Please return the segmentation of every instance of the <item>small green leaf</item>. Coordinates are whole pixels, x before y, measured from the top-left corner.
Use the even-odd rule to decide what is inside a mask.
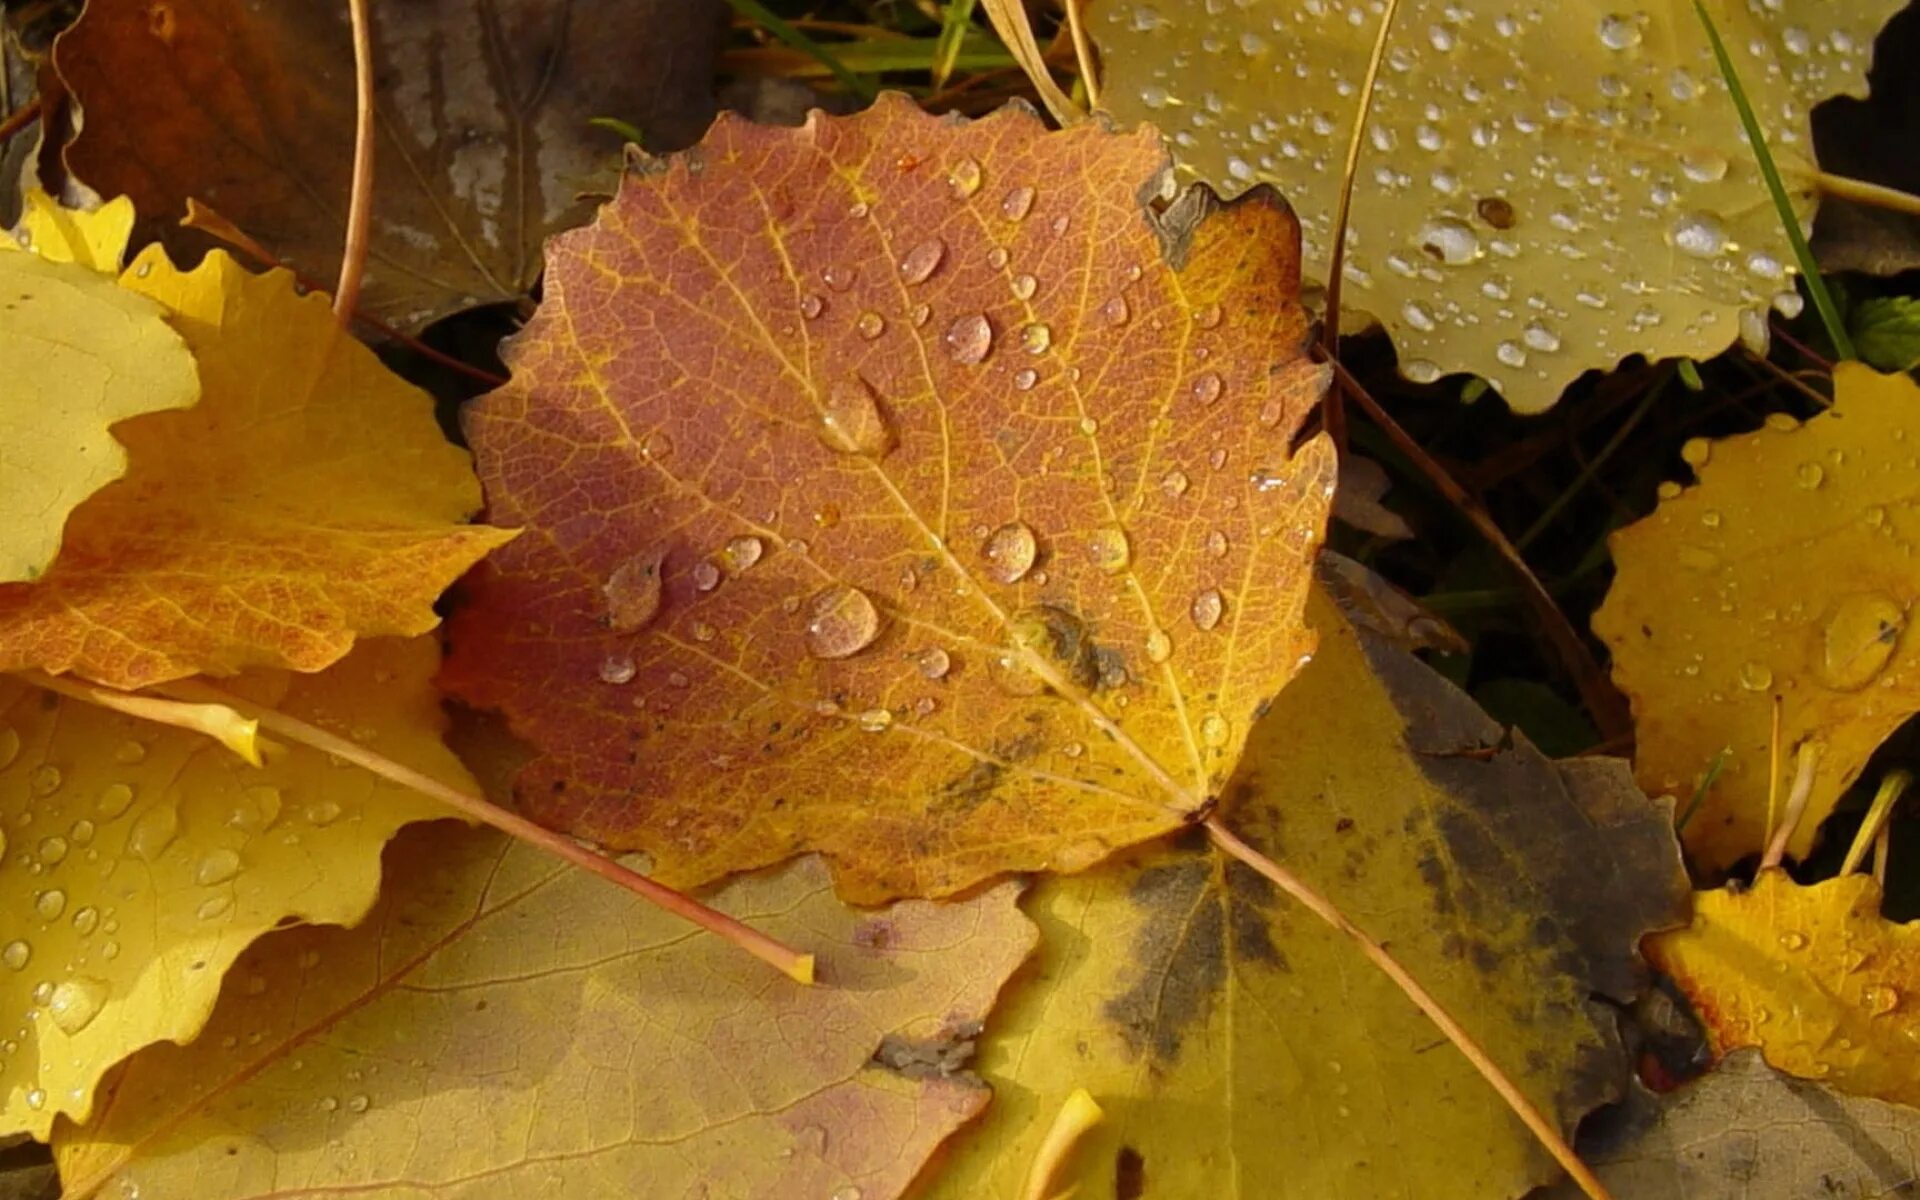
[[[1879,370],[1887,372],[1911,370],[1920,362],[1920,297],[1891,296],[1863,300],[1849,312],[1849,325],[1857,351],[1862,361]]]

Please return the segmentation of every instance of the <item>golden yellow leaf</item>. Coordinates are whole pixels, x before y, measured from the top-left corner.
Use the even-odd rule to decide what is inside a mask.
[[[130,417],[193,405],[200,391],[192,354],[165,320],[163,307],[87,267],[26,253],[0,254],[0,362],[5,364],[7,382],[0,395],[0,587],[43,575],[59,550],[73,508],[124,473],[128,455],[110,426]]]
[[[1701,866],[1716,870],[1763,846],[1768,808],[1772,696],[1782,698],[1781,751],[1790,778],[1799,746],[1809,743],[1818,754],[1811,797],[1790,848],[1797,855],[1809,849],[1818,826],[1885,737],[1920,708],[1920,656],[1906,634],[1909,610],[1920,593],[1914,538],[1920,537],[1920,435],[1910,435],[1920,391],[1907,376],[1884,376],[1857,364],[1842,364],[1835,372],[1835,406],[1801,425],[1777,414],[1761,430],[1711,443],[1697,439],[1682,450],[1700,480],[1691,488],[1669,487],[1657,511],[1612,538],[1617,577],[1592,626],[1613,652],[1613,677],[1633,702],[1637,728],[1636,772],[1643,788],[1689,796],[1723,750],[1723,769],[1682,833]]]
[[[444,807],[304,747],[268,747],[265,769],[252,768],[208,738],[55,697],[15,679],[0,676],[0,819],[6,864],[0,876],[0,1036],[1,1132],[25,1131],[44,1139],[60,1112],[84,1120],[93,1107],[95,1081],[113,1064],[153,1041],[191,1039],[208,1017],[227,967],[254,939],[283,920],[357,922],[375,900],[381,845],[404,823],[445,815]],[[260,670],[230,682],[233,692],[345,734],[448,783],[471,787],[467,773],[439,741],[444,722],[430,681],[439,657],[432,639],[369,641],[325,673],[308,676]]]
[[[1780,871],[1761,872],[1750,891],[1718,890],[1698,894],[1691,927],[1647,939],[1647,955],[1683,989],[1705,1026],[1716,1053],[1757,1045],[1771,1065],[1794,1075],[1822,1081],[1843,1092],[1920,1105],[1920,1077],[1914,1070],[1915,1045],[1920,1042],[1920,926],[1895,924],[1880,917],[1881,889],[1870,875],[1847,875],[1804,888]]]
[[[23,211],[11,239],[0,237],[0,248],[24,248],[52,261],[77,264],[105,274],[118,276],[136,214],[131,200],[123,195],[87,211],[65,208],[39,188],[29,189],[22,198]]]
[[[1690,0],[1519,6],[1493,0],[1408,0],[1398,6],[1354,188],[1342,303],[1378,317],[1398,345],[1402,372],[1420,382],[1462,370],[1486,377],[1518,411],[1542,411],[1582,372],[1632,355],[1712,357],[1741,333],[1763,339],[1769,301],[1795,306],[1793,258]],[[1262,180],[1276,185],[1301,215],[1306,269],[1324,280],[1344,163],[1382,6],[1303,0],[1223,5],[1214,0],[1097,0],[1086,17],[1104,62],[1103,104],[1123,120],[1156,122],[1185,170],[1234,193]],[[1809,221],[1818,200],[1808,110],[1827,95],[1863,92],[1873,36],[1902,0],[1708,0],[1711,11],[1770,141],[1798,215]]]
[[[1007,883],[959,904],[908,902],[865,913],[836,902],[817,858],[734,882],[710,900],[756,927],[821,955],[821,986],[806,988],[599,880],[488,832],[432,825],[397,840],[379,909],[358,930],[302,929],[265,938],[238,964],[204,1037],[189,1047],[156,1047],[133,1060],[93,1125],[65,1128],[55,1147],[70,1191],[212,1200],[273,1196],[509,1197],[890,1200],[944,1137],[988,1102],[987,1089],[960,1069],[995,992],[1031,950],[1035,935]]]
[[[1073,1088],[1085,1087],[1107,1115],[1073,1156],[1076,1200],[1250,1196],[1311,1200],[1514,1196],[1555,1176],[1554,1164],[1473,1069],[1345,937],[1282,898],[1254,872],[1192,838],[1184,846],[1134,849],[1082,875],[1041,882],[1028,905],[1043,934],[1038,961],[995,1010],[979,1067],[997,1093],[983,1125],[957,1139],[951,1163],[916,1194],[926,1200],[1013,1196],[1054,1115]],[[1614,1094],[1626,1071],[1611,1019],[1588,1005],[1595,994],[1624,1000],[1641,982],[1634,947],[1643,929],[1676,923],[1687,887],[1670,830],[1670,809],[1633,789],[1623,765],[1600,760],[1551,761],[1483,716],[1464,695],[1405,653],[1348,625],[1316,590],[1308,612],[1322,639],[1316,656],[1258,723],[1226,800],[1234,827],[1321,890],[1423,981],[1543,1110],[1567,1125]]]
[[[151,248],[122,276],[124,285],[161,303],[198,362],[203,400],[189,410],[148,415],[115,430],[130,455],[127,475],[80,506],[68,520],[61,557],[33,584],[0,584],[0,670],[72,671],[111,686],[133,687],[198,673],[227,674],[253,665],[319,670],[343,655],[358,637],[423,633],[438,621],[431,606],[446,585],[510,533],[462,523],[480,504],[465,452],[447,443],[433,419],[431,398],[387,371],[369,350],[336,329],[324,296],[297,296],[287,272],[251,275],[220,252],[185,274]]]

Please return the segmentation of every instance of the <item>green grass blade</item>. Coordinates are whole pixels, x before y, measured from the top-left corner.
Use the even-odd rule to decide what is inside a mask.
[[[867,103],[875,99],[875,90],[871,83],[857,76],[826,48],[770,10],[759,0],[727,0],[735,12],[744,18],[762,26],[779,41],[820,61],[846,89]]]
[[[1760,126],[1716,26],[1701,0],[1694,0],[1694,8],[1705,28],[1720,72],[1727,85],[1782,224],[1787,235],[1818,314],[1839,356],[1845,360],[1857,357],[1839,312],[1828,291],[1795,214]]]
[[[963,42],[970,29],[977,0],[948,0],[943,13],[943,24],[937,40],[931,71],[932,82],[936,88],[944,86],[955,67]]]

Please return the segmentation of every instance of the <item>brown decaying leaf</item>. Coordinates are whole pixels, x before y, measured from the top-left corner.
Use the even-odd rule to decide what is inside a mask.
[[[1327,439],[1288,444],[1326,385],[1325,369],[1304,359],[1293,222],[1265,192],[1215,212],[1205,192],[1190,192],[1157,216],[1134,196],[1166,166],[1151,130],[1120,136],[1089,124],[1050,135],[1030,113],[1008,110],[970,124],[937,120],[894,95],[862,115],[776,130],[723,118],[698,150],[630,179],[592,227],[554,241],[541,313],[510,348],[514,383],[471,406],[467,424],[494,520],[528,524],[531,536],[491,560],[454,625],[445,682],[465,700],[501,711],[542,754],[520,777],[519,795],[539,818],[609,845],[647,849],[668,881],[685,885],[821,848],[849,898],[944,894],[1008,869],[1081,869],[1115,848],[1175,829],[1222,786],[1257,715],[1312,648],[1299,616],[1333,480]]]
[[[587,124],[595,116],[617,116],[640,127],[654,148],[676,148],[695,139],[712,115],[712,67],[726,7],[711,0],[418,0],[372,6],[380,123],[372,246],[363,298],[365,311],[411,329],[466,306],[519,297],[540,271],[539,246],[547,236],[579,223],[590,209],[581,194],[605,191],[617,165],[618,139]],[[332,280],[338,267],[353,154],[354,66],[344,4],[290,0],[90,0],[81,19],[57,44],[56,63],[88,116],[67,157],[72,170],[100,193],[132,195],[142,217],[141,238],[158,238],[191,263],[210,245],[204,236],[175,227],[189,196],[206,202],[308,277]]]

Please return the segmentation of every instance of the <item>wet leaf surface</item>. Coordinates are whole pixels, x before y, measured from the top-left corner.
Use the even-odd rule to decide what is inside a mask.
[[[1266,196],[1215,213],[1194,193],[1151,220],[1134,196],[1165,163],[1150,132],[1121,137],[1090,127],[1049,135],[1032,115],[1010,110],[968,125],[938,120],[891,96],[868,113],[786,131],[723,119],[698,151],[629,180],[595,225],[554,243],[543,309],[509,351],[515,379],[467,415],[492,520],[529,526],[529,538],[492,559],[455,624],[446,684],[465,700],[502,711],[543,755],[520,776],[519,796],[541,819],[607,844],[647,849],[670,881],[695,882],[820,848],[849,898],[948,893],[1007,869],[1075,869],[1177,826],[1220,790],[1258,713],[1313,645],[1298,618],[1334,475],[1327,441],[1287,446],[1327,380],[1304,356],[1289,217]]]

